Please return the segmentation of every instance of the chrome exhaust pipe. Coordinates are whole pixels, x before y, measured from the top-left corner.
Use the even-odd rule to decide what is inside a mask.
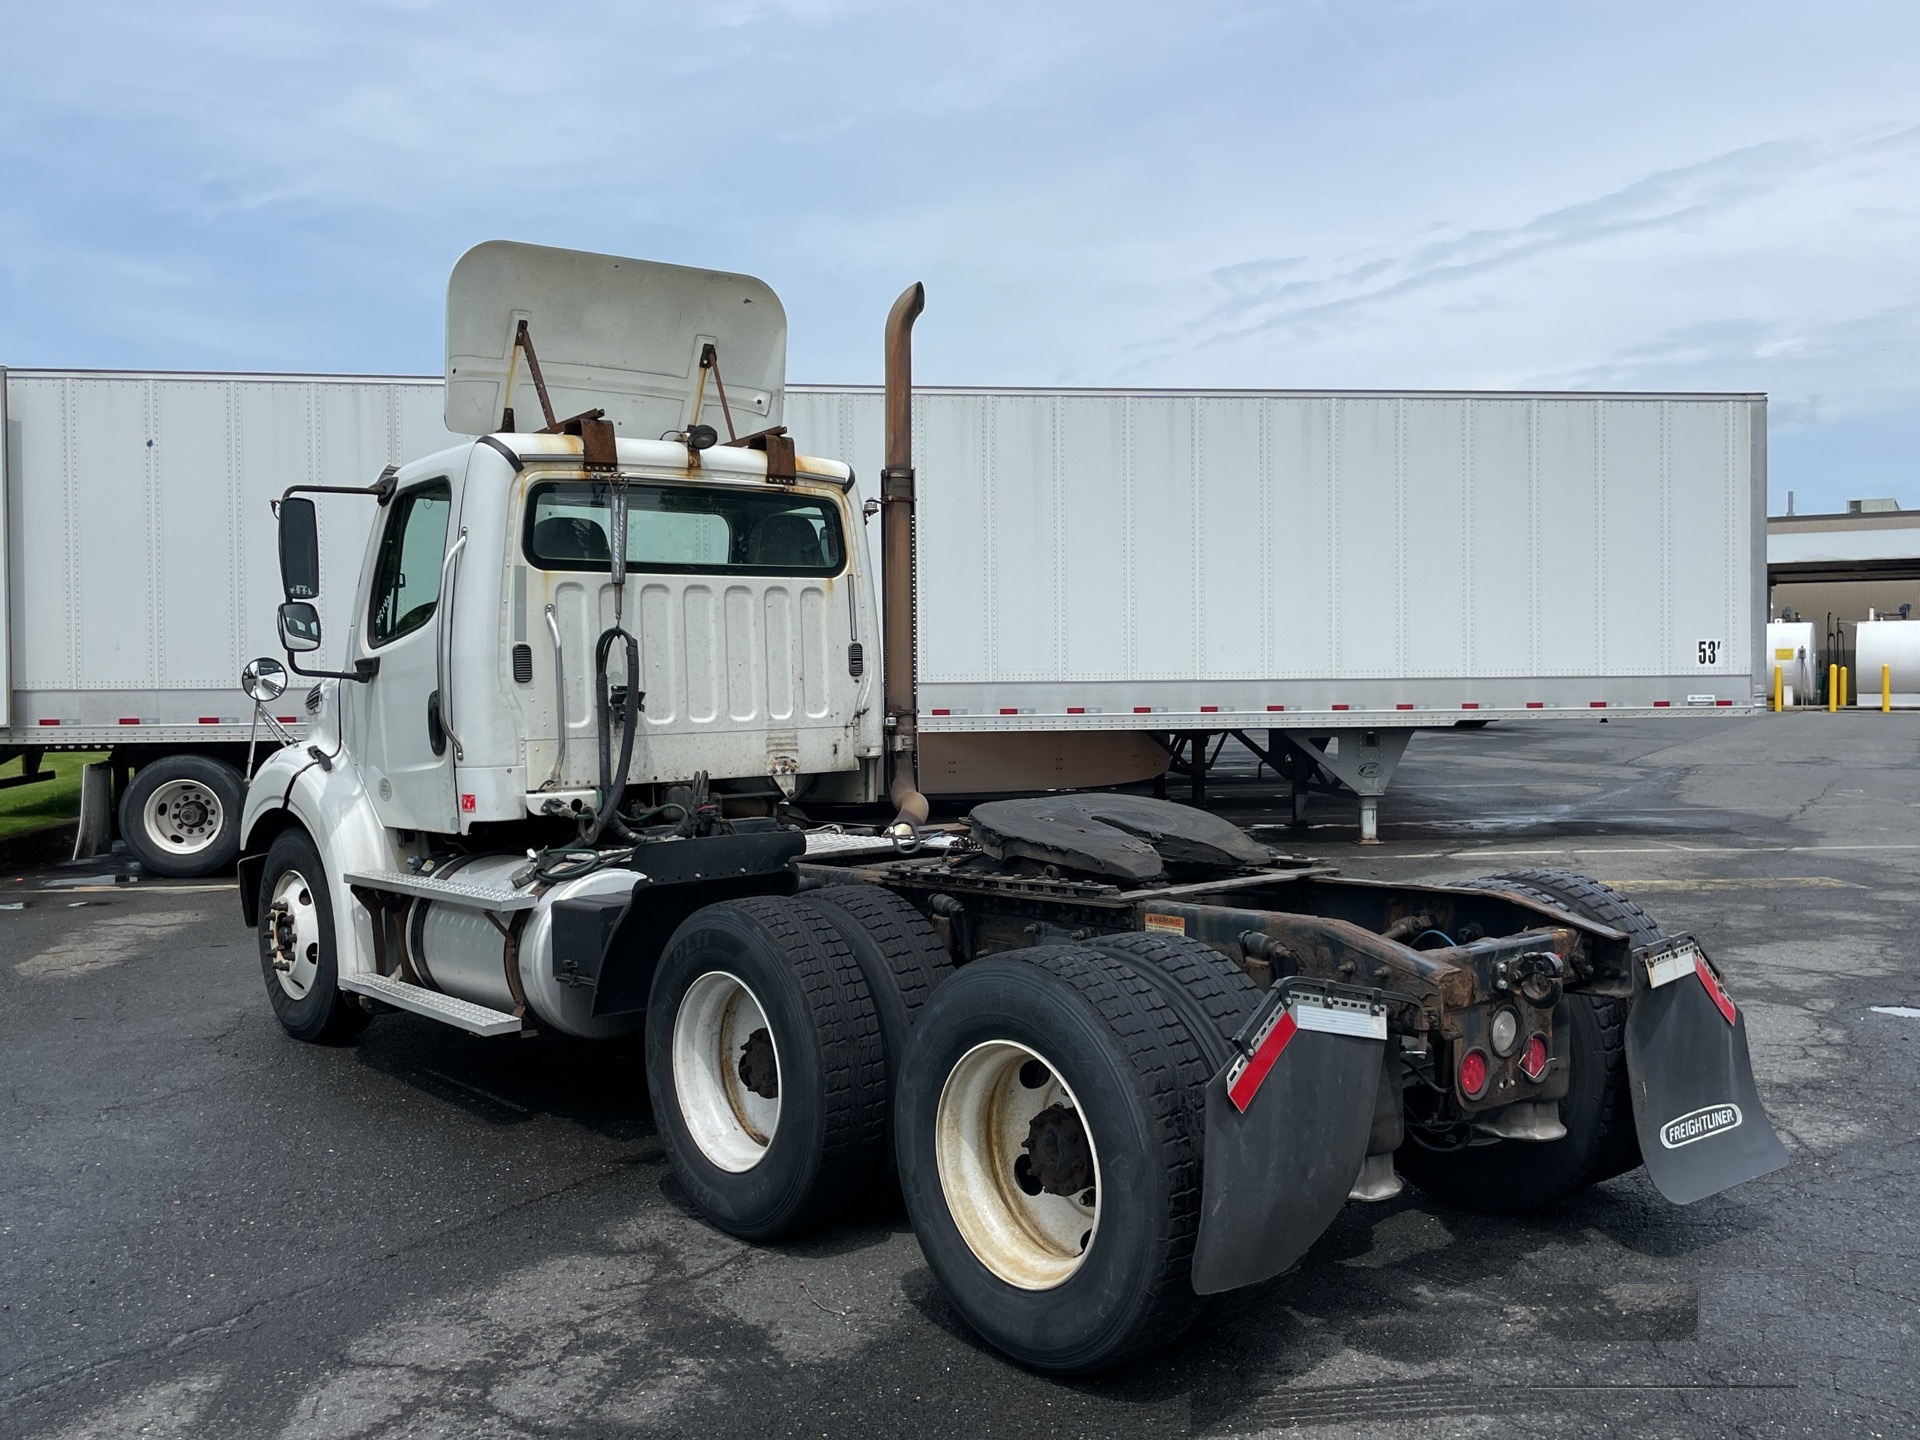
[[[924,306],[924,286],[917,282],[901,293],[887,317],[885,333],[885,464],[880,477],[883,573],[882,610],[885,724],[890,801],[898,811],[888,830],[909,835],[927,822],[930,806],[917,787],[917,687],[915,633],[915,475],[912,462],[912,390],[911,331]]]

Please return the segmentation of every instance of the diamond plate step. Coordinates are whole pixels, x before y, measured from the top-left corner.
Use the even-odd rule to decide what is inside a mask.
[[[365,995],[405,1010],[447,1023],[477,1035],[487,1037],[517,1032],[524,1028],[520,1017],[406,983],[395,978],[369,974],[341,975],[339,989]]]
[[[344,876],[349,885],[358,886],[504,914],[530,910],[538,904],[538,897],[530,891],[471,883],[456,878],[443,880],[427,875],[398,872],[353,872]]]

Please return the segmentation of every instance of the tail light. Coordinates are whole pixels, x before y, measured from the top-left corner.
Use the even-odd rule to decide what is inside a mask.
[[[1490,1069],[1487,1055],[1479,1049],[1472,1049],[1461,1060],[1459,1070],[1459,1084],[1462,1093],[1470,1100],[1477,1100],[1487,1091]]]
[[[1527,1080],[1537,1083],[1544,1077],[1549,1063],[1549,1049],[1543,1036],[1537,1033],[1528,1038],[1521,1054],[1520,1069]]]

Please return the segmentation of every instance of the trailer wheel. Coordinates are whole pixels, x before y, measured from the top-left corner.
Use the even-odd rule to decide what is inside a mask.
[[[1455,1151],[1431,1151],[1410,1137],[1396,1156],[1396,1168],[1421,1189],[1455,1207],[1505,1215],[1534,1209],[1640,1165],[1624,1049],[1627,1002],[1618,996],[1567,994],[1555,1015],[1555,1029],[1568,1037],[1570,1066],[1569,1089],[1560,1106],[1567,1137],[1551,1142],[1502,1141]],[[1466,887],[1514,892],[1626,932],[1637,947],[1665,938],[1660,926],[1626,896],[1589,877],[1552,869],[1530,869],[1461,882]]]
[[[1095,1371],[1170,1342],[1185,1330],[1204,1305],[1191,1288],[1192,1253],[1199,1225],[1206,1066],[1181,1020],[1152,984],[1119,960],[1086,948],[1037,947],[973,962],[938,989],[914,1028],[895,1096],[895,1131],[903,1193],[923,1254],[963,1318],[988,1341],[1022,1364],[1054,1372]]]
[[[262,970],[270,1003],[285,1031],[298,1040],[326,1043],[345,1039],[365,1028],[371,1014],[337,987],[337,951],[330,893],[323,862],[307,833],[296,828],[283,831],[269,847],[262,872],[258,908],[258,930]]]
[[[834,926],[851,951],[867,983],[881,1031],[890,1099],[913,1023],[934,990],[954,973],[951,957],[930,922],[906,900],[874,885],[843,885],[806,893],[799,900],[823,914]],[[886,1169],[894,1170],[891,1141],[884,1148]]]
[[[815,1226],[879,1181],[887,1096],[885,1057],[872,997],[853,954],[825,913],[784,898],[756,897],[706,906],[680,925],[654,971],[646,1024],[646,1071],[656,1122],[676,1173],[696,1205],[720,1228],[745,1238],[766,1239]]]
[[[139,769],[121,799],[118,815],[121,835],[137,860],[152,873],[169,878],[191,878],[213,873],[232,864],[239,851],[239,830],[246,784],[235,767],[203,755],[172,754],[156,758]]]

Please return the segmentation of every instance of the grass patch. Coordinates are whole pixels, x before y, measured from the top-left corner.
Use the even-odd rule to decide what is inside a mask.
[[[106,759],[106,752],[49,752],[42,756],[41,768],[53,770],[55,778],[21,786],[0,790],[0,838],[75,819],[78,815],[82,768],[87,764]],[[25,762],[17,759],[0,766],[0,777],[19,775]]]

